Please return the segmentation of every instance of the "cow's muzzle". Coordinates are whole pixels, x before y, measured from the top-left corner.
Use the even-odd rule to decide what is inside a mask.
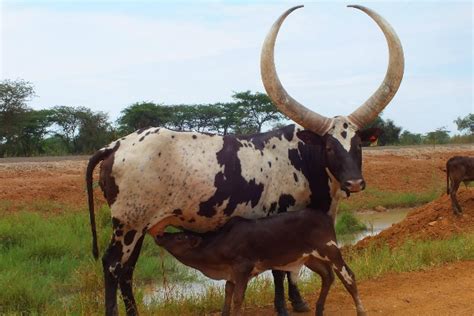
[[[351,193],[358,192],[364,190],[366,185],[364,180],[362,179],[356,179],[354,180],[349,180],[345,181],[343,185],[343,189],[349,192],[353,192]]]

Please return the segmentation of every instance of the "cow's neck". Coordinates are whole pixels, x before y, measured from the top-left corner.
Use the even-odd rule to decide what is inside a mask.
[[[326,173],[325,168],[324,154],[322,146],[310,145],[300,142],[298,145],[298,157],[301,158],[302,163],[300,168],[302,173],[304,174],[309,184],[309,189],[311,193],[309,202],[307,206],[315,209],[319,209],[325,212],[329,212],[331,206],[332,200],[330,192],[330,188],[328,184],[329,180],[328,174]]]
[[[336,220],[337,214],[337,210],[341,199],[347,197],[347,194],[343,191],[341,190],[341,186],[339,182],[332,174],[329,170],[330,169],[326,168],[326,171],[328,175],[328,181],[329,191],[330,189],[331,202],[328,213],[332,217],[334,225]]]

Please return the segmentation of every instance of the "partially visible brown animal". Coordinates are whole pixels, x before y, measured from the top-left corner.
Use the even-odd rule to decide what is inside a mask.
[[[461,182],[464,182],[467,186],[467,182],[474,181],[474,157],[460,156],[454,156],[449,159],[446,164],[447,182],[447,193],[451,198],[453,210],[453,213],[458,215],[462,213],[462,209],[458,202],[456,197],[456,193],[458,189]]]
[[[225,300],[222,315],[230,315],[233,300],[233,315],[240,315],[245,292],[248,283],[251,278],[267,270],[273,269],[298,273],[303,265],[307,267],[320,275],[322,279],[322,287],[316,306],[316,315],[322,315],[325,301],[334,278],[333,269],[351,295],[357,308],[357,315],[365,315],[365,311],[359,296],[354,275],[343,259],[337,244],[332,218],[328,214],[312,209],[305,209],[300,211],[288,212],[269,217],[257,219],[247,219],[240,217],[233,217],[221,228],[213,232],[200,234],[188,231],[176,233],[167,233],[155,236],[156,243],[166,249],[182,263],[197,269],[210,278],[220,280],[226,280],[225,293]]]

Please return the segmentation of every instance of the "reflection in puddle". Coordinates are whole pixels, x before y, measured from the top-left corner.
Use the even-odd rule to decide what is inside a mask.
[[[376,235],[385,229],[390,227],[394,224],[399,222],[403,220],[411,209],[412,208],[404,208],[402,209],[394,209],[384,212],[377,212],[373,211],[361,212],[355,213],[356,218],[363,222],[367,226],[367,230],[357,233],[338,236],[338,241],[340,245],[354,244],[364,238],[368,236],[372,236]]]
[[[183,265],[180,269],[190,269],[189,275],[195,275],[196,281],[176,282],[156,285],[150,291],[146,293],[143,300],[144,304],[161,303],[169,300],[173,300],[197,297],[201,296],[209,290],[212,290],[218,293],[224,293],[225,281],[218,281],[207,278],[197,271]],[[403,220],[411,209],[395,209],[384,212],[378,212],[372,211],[357,213],[355,214],[357,218],[366,224],[368,230],[359,233],[346,235],[342,236],[338,236],[338,241],[340,245],[354,244],[365,237],[375,235],[394,224]],[[259,279],[267,279],[272,280],[272,276],[271,271],[267,271],[256,277]],[[307,277],[312,273],[308,268],[303,268],[300,275],[303,279]]]

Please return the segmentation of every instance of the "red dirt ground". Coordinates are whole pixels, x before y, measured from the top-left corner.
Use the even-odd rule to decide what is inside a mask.
[[[465,261],[453,263],[423,271],[400,273],[390,273],[378,278],[358,283],[359,293],[368,315],[390,315],[407,316],[416,315],[433,316],[443,315],[470,316],[474,315],[474,278],[472,272],[474,268],[474,261]],[[329,316],[336,315],[356,315],[352,298],[340,285],[333,288],[329,293],[325,306],[325,315]],[[266,307],[247,309],[243,315],[249,316],[258,315],[274,315],[273,308],[269,303]],[[314,306],[317,298],[316,294],[305,298],[309,305]],[[309,316],[314,314],[314,307],[310,313],[289,313],[293,315]]]
[[[467,232],[474,231],[474,188],[459,188],[457,195],[458,200],[463,210],[463,214],[458,216],[453,214],[451,206],[451,201],[448,195],[444,195],[436,200],[417,208],[409,213],[404,220],[394,225],[375,236],[365,238],[356,245],[356,248],[362,248],[371,243],[378,243],[385,242],[393,247],[408,239],[443,239],[462,232]]]

